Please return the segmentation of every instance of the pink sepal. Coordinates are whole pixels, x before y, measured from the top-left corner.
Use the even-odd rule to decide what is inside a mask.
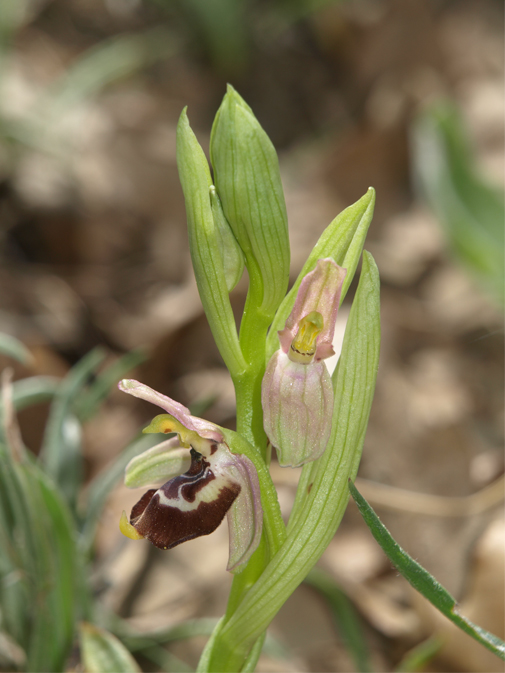
[[[191,415],[189,409],[172,399],[133,379],[123,379],[118,384],[118,388],[122,391],[156,405],[160,407],[173,417],[189,430],[196,432],[199,436],[206,439],[210,439],[219,443],[223,441],[223,435],[215,425],[205,420]]]
[[[277,452],[280,465],[285,466],[297,467],[316,459],[323,453],[330,435],[333,409],[333,392],[331,379],[325,364],[321,361],[306,365],[293,362],[279,349],[272,357],[267,367],[262,384],[262,402],[265,432]]]

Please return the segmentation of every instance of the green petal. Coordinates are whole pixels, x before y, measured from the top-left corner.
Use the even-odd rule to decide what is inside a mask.
[[[174,477],[184,473],[188,470],[191,463],[190,452],[186,449],[181,447],[176,436],[157,445],[132,459],[125,468],[125,485],[129,488],[145,487],[151,485],[162,484]]]

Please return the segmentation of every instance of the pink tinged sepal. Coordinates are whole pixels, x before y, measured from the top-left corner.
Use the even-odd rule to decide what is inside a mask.
[[[317,312],[322,316],[323,327],[317,338],[317,346],[314,359],[318,361],[329,357],[334,354],[332,343],[340,300],[342,285],[347,271],[338,265],[330,258],[318,260],[315,269],[304,277],[300,285],[293,308],[285,323],[285,328],[278,333],[283,352],[288,354],[292,343],[297,335],[301,321],[310,314]]]
[[[156,405],[163,409],[184,427],[189,431],[195,433],[201,438],[212,440],[216,442],[223,442],[223,435],[214,424],[199,418],[191,415],[189,409],[172,399],[133,379],[123,379],[118,383],[118,388],[122,391]],[[179,430],[170,430],[166,429],[165,432],[179,432]]]
[[[227,514],[229,529],[229,562],[226,570],[233,572],[241,572],[258,546],[261,538],[263,518],[259,481],[256,469],[250,459],[243,455],[234,455],[234,465],[231,469],[231,473],[241,485],[241,490]]]
[[[262,384],[262,404],[264,415],[264,429],[271,443],[276,448],[280,465],[284,467],[297,467],[320,457],[324,451],[331,431],[333,404],[333,393],[331,379],[324,362],[313,362],[307,365],[292,361],[282,350],[278,350],[272,357],[267,367]]]

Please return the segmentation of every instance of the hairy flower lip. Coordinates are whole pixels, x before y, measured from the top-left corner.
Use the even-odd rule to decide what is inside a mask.
[[[138,533],[160,549],[170,549],[188,540],[214,532],[220,524],[241,490],[241,485],[231,480],[217,489],[214,483],[218,477],[212,471],[210,462],[191,448],[191,466],[187,472],[168,481],[161,488],[148,490],[131,510],[130,523]],[[211,500],[205,498],[206,490],[210,490]]]
[[[192,416],[186,407],[137,381],[125,379],[118,384],[120,390],[160,406],[168,415],[158,415],[145,430],[149,432],[164,432],[175,427],[183,447],[178,446],[176,438],[166,441],[136,457],[128,466],[139,479],[143,479],[143,470],[149,475],[160,454],[177,458],[181,449],[190,445],[191,464],[185,473],[178,473],[157,489],[149,489],[131,510],[130,522],[123,516],[120,526],[121,532],[132,539],[147,539],[158,548],[170,549],[184,542],[213,532],[227,514],[230,536],[230,550],[228,570],[237,572],[243,568],[258,545],[261,537],[263,519],[258,476],[254,465],[246,456],[233,454],[218,427],[207,421]],[[166,470],[169,474],[172,467],[166,466]]]

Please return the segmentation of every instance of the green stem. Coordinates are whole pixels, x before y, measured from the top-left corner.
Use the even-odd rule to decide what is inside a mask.
[[[261,384],[265,369],[265,342],[268,329],[273,317],[264,313],[261,309],[263,294],[263,283],[257,263],[252,257],[248,257],[247,266],[250,282],[242,319],[240,329],[239,341],[243,355],[247,364],[247,370],[241,375],[235,377],[234,381],[237,403],[237,431],[259,449],[265,460],[267,439],[263,427],[263,416],[261,404]]]
[[[261,384],[265,369],[265,340],[272,317],[261,311],[263,296],[263,284],[259,269],[254,259],[249,258],[247,262],[250,284],[242,319],[239,338],[241,349],[247,364],[246,372],[234,378],[237,404],[237,432],[258,449],[265,464],[267,456],[267,438],[263,428],[263,415],[261,403]],[[285,528],[282,524],[282,533],[277,530],[275,541],[264,530],[260,545],[242,572],[235,575],[230,593],[227,609],[221,628],[229,621],[247,593],[259,578],[271,558],[275,553],[285,537]],[[251,651],[248,671],[253,669],[261,651],[261,644],[258,640],[257,646]],[[212,652],[216,652],[227,646],[217,633]],[[213,658],[211,652],[208,664],[211,671]],[[265,520],[274,513],[264,511]],[[280,510],[273,516],[280,520]]]

